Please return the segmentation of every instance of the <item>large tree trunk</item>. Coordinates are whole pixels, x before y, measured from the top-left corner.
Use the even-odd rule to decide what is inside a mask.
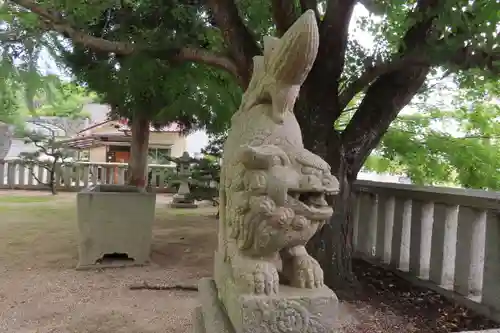
[[[129,170],[127,184],[141,188],[146,188],[147,180],[148,152],[150,131],[149,130],[150,123],[148,118],[139,114],[132,119],[132,126],[131,124],[132,132],[131,155],[129,162]]]
[[[371,85],[358,111],[349,124],[347,129],[340,133],[334,129],[332,116],[336,111],[336,102],[321,93],[321,89],[315,85],[319,80],[311,81],[301,93],[301,97],[295,111],[303,133],[305,147],[324,158],[332,168],[332,173],[337,176],[340,184],[340,193],[333,199],[334,215],[318,234],[309,242],[308,249],[319,261],[325,272],[325,281],[332,289],[338,289],[353,280],[351,261],[353,249],[352,244],[352,212],[353,202],[352,185],[365,160],[384,134],[398,113],[409,101],[421,86],[428,71],[428,67],[422,67],[415,69],[407,69],[403,72],[394,72],[381,77]],[[401,92],[395,96],[393,92]]]
[[[353,198],[351,189],[352,181],[342,184],[339,195],[334,198],[333,204],[335,211],[332,217],[308,244],[308,250],[320,263],[324,271],[326,284],[332,289],[337,290],[343,287],[354,280],[352,269],[351,261],[353,253],[352,240],[352,226],[351,222],[352,214]]]
[[[324,270],[326,284],[333,289],[339,289],[345,283],[353,280],[351,264],[352,252],[352,227],[350,222],[351,218],[352,196],[351,187],[356,176],[353,172],[352,158],[346,154],[340,133],[335,130],[333,126],[335,114],[339,113],[336,100],[325,94],[318,82],[324,82],[318,78],[311,77],[302,88],[300,97],[295,109],[295,113],[301,127],[305,147],[324,158],[331,166],[333,174],[338,178],[340,186],[340,193],[333,198],[331,203],[334,208],[334,215],[307,245],[308,250],[320,263]],[[320,71],[312,74],[321,75]]]
[[[334,209],[334,213],[332,217],[308,244],[308,251],[320,262],[325,274],[325,281],[328,286],[334,290],[338,290],[351,283],[354,279],[351,261],[353,253],[352,238],[352,215],[353,199],[352,185],[356,177],[352,172],[353,162],[349,163],[350,159],[342,148],[341,142],[337,142],[330,149],[327,155],[323,156],[332,167],[332,173],[336,176],[339,181],[340,189],[338,195],[331,199],[331,203]]]
[[[317,59],[301,91],[300,98],[294,110],[303,133],[305,147],[323,157],[330,164],[340,183],[340,192],[333,202],[335,214],[329,222],[311,242],[308,247],[319,259],[326,274],[325,279],[328,285],[336,289],[342,284],[353,279],[351,266],[352,248],[352,240],[351,209],[353,205],[352,184],[370,152],[374,149],[401,109],[407,105],[423,84],[430,67],[424,64],[409,66],[380,73],[370,81],[366,81],[367,88],[363,99],[355,114],[344,131],[340,132],[334,129],[334,122],[340,117],[346,105],[339,102],[339,80],[343,67],[343,56],[345,52],[345,41],[348,12],[352,9],[349,5],[349,1],[341,2],[329,1],[331,22],[340,22],[340,17],[335,18],[339,5],[343,11],[343,24],[332,30],[332,37],[339,35],[333,42],[322,39]],[[416,49],[423,44],[434,19],[430,17],[410,27],[403,39],[405,45],[409,45],[408,49]],[[436,5],[433,0],[422,0],[417,7],[417,11],[424,11],[428,8]],[[328,30],[330,26],[326,25],[324,29]]]

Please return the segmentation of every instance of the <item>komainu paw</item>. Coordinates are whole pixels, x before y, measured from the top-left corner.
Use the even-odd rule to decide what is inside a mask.
[[[297,256],[292,259],[292,270],[291,285],[295,287],[304,288],[310,288],[310,289],[323,287],[324,283],[323,276],[323,271],[318,262],[314,258],[307,254],[303,255]]]
[[[238,285],[246,290],[246,292],[256,294],[264,294],[268,295],[277,294],[279,289],[279,278],[278,273],[274,264],[266,261],[243,258],[240,258],[239,262],[233,266]]]

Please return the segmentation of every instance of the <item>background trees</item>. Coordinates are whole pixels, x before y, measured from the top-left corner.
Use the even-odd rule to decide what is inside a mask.
[[[368,169],[380,172],[393,172],[406,173],[414,183],[424,185],[452,185],[479,189],[500,190],[500,171],[500,128],[499,124],[500,114],[500,105],[498,99],[500,93],[498,81],[491,81],[482,86],[476,86],[474,90],[445,91],[444,101],[435,106],[428,102],[415,105],[421,112],[409,114],[401,114],[393,123],[374,152],[365,165]]]
[[[77,85],[71,82],[64,82],[55,77],[49,76],[40,78],[51,82],[45,88],[37,91],[29,100],[24,89],[28,82],[19,82],[15,84],[5,85],[0,98],[3,107],[0,107],[0,121],[14,125],[18,133],[22,135],[25,123],[28,117],[52,116],[67,117],[75,119],[89,117],[83,111],[83,107],[86,103],[99,101],[98,96],[94,93],[83,87]]]
[[[37,182],[46,186],[50,189],[53,195],[57,195],[57,172],[68,163],[68,159],[72,160],[70,151],[58,146],[53,136],[46,136],[35,133],[26,133],[24,142],[33,144],[38,149],[33,152],[21,152],[21,159],[24,164]],[[47,183],[40,177],[39,169],[43,169],[47,170]]]
[[[56,81],[49,93],[49,96],[44,95],[36,96],[37,106],[34,110],[33,116],[56,116],[58,117],[81,118],[89,117],[83,111],[83,107],[86,103],[99,102],[101,99],[96,93],[89,89],[79,85],[75,82]]]
[[[180,45],[188,44],[208,47],[219,42],[216,37],[200,32],[207,20],[201,16],[197,6],[180,4],[176,2],[146,1],[133,4],[106,3],[91,9],[87,3],[76,4],[73,8],[53,1],[54,8],[61,8],[77,26],[83,27],[88,37],[94,40],[105,37],[110,40],[125,40],[135,43],[146,43],[151,46],[146,52],[112,53],[80,43],[72,43],[64,39],[68,34],[57,35],[49,30],[54,27],[47,21],[42,22],[37,19],[54,13],[41,7],[42,12],[30,12],[10,1],[4,8],[4,16],[9,18],[6,30],[19,35],[31,32],[33,42],[49,48],[61,70],[74,76],[80,84],[98,92],[103,101],[112,107],[112,117],[123,117],[129,119],[132,128],[133,136],[129,183],[141,186],[145,185],[144,177],[147,158],[147,146],[150,124],[159,127],[175,121],[186,131],[202,127],[214,132],[224,127],[237,105],[241,90],[228,74],[197,64],[178,62],[175,55]],[[17,40],[19,50],[26,50],[30,46]],[[185,51],[189,56],[189,47]],[[34,13],[43,15],[38,17]]]
[[[103,97],[103,101],[112,106],[112,116],[128,118],[132,129],[132,138],[130,168],[128,183],[142,187],[146,185],[145,179],[150,125],[157,127],[175,123],[182,127],[185,132],[201,127],[215,130],[224,125],[236,106],[236,102],[230,103],[231,98],[236,101],[239,90],[236,84],[230,80],[228,74],[194,64],[160,61],[154,54],[169,53],[178,45],[191,44],[210,44],[204,35],[197,33],[203,23],[195,6],[171,3],[158,1],[159,2],[139,2],[134,5],[114,5],[104,8],[100,16],[92,23],[86,23],[86,31],[92,36],[99,36],[114,40],[131,40],[158,44],[158,49],[127,54],[114,54],[80,44],[76,44],[69,48],[61,43],[58,44],[62,64],[66,65],[82,84],[86,84]]]

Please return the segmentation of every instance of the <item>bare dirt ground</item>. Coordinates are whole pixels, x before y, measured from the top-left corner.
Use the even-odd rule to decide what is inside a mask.
[[[75,193],[61,193],[55,197],[45,192],[0,191],[0,333],[178,333],[191,332],[191,313],[198,304],[195,291],[171,291],[129,290],[130,286],[144,283],[162,285],[195,285],[199,278],[212,275],[212,256],[216,243],[215,207],[180,210],[171,210],[167,205],[172,197],[158,194],[151,267],[142,267],[86,271],[74,271],[77,261]],[[335,291],[342,300],[341,313],[350,323],[343,333],[378,333],[435,332],[440,333],[493,328],[500,326],[462,307],[427,289],[416,287],[389,272],[360,260],[355,260],[353,264],[357,281],[355,288]]]
[[[77,262],[75,194],[62,193],[55,197],[42,192],[0,191],[0,332],[39,333],[57,332],[86,333],[138,333],[167,332],[178,333],[191,331],[191,313],[197,304],[196,292],[176,291],[129,290],[129,286],[147,281],[152,284],[195,284],[200,277],[211,275],[212,255],[216,243],[214,207],[191,210],[173,210],[167,207],[168,196],[158,195],[153,251],[151,266],[93,271],[74,271]]]

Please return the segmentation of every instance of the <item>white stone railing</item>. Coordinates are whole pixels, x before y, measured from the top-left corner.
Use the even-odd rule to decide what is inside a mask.
[[[61,191],[76,191],[89,186],[100,184],[125,184],[127,169],[127,163],[101,163],[78,162],[67,164],[58,164],[56,168],[55,180],[57,185],[57,189]],[[11,160],[7,161],[0,161],[0,189],[47,190],[50,177],[47,169],[36,165],[32,166],[27,165],[19,160]],[[175,190],[168,184],[167,177],[167,170],[175,170],[175,166],[150,164],[149,171],[152,171],[151,186],[159,192],[172,192]]]
[[[495,319],[500,320],[500,223],[499,219],[500,205],[500,192],[431,187],[363,181],[358,181],[355,186],[355,197],[353,211],[353,245],[357,255],[389,266],[399,271],[401,275],[453,298]]]

